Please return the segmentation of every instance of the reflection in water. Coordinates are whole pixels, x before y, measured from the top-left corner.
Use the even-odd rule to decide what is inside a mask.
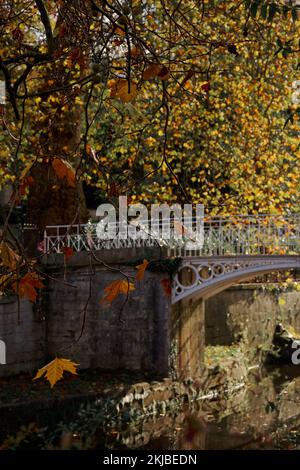
[[[166,450],[203,449],[207,450],[244,448],[245,449],[296,448],[300,442],[300,368],[293,366],[284,366],[279,369],[257,370],[250,375],[248,386],[240,390],[231,396],[220,400],[199,402],[185,407],[178,413],[162,415],[155,419],[151,417],[136,425],[121,430],[115,429],[110,434],[106,435],[105,446],[109,448],[132,448]],[[299,442],[297,439],[299,428]]]

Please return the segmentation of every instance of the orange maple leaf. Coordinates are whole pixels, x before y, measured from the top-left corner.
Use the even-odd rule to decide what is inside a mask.
[[[118,280],[111,282],[104,290],[106,294],[104,298],[101,301],[101,303],[106,302],[112,303],[115,298],[120,294],[124,294],[128,297],[129,292],[134,290],[135,288],[133,284],[126,280]]]
[[[19,281],[12,284],[12,287],[19,296],[21,298],[27,298],[32,302],[36,302],[37,294],[36,289],[45,287],[44,285],[36,273],[29,272],[22,277]]]
[[[54,170],[56,175],[59,179],[64,179],[65,177],[67,181],[69,185],[70,186],[75,187],[76,182],[75,173],[74,169],[71,166],[67,161],[62,161],[61,159],[55,158],[52,162],[52,166]]]
[[[144,278],[145,270],[146,270],[149,263],[145,258],[143,262],[143,263],[135,267],[139,270],[138,271],[136,276],[136,280],[138,281],[140,281]]]
[[[38,371],[36,375],[32,380],[36,380],[40,378],[45,374],[46,379],[50,382],[51,388],[63,377],[63,372],[67,371],[73,374],[77,375],[76,367],[80,365],[73,362],[68,359],[60,358],[55,358],[55,359],[40,369]]]

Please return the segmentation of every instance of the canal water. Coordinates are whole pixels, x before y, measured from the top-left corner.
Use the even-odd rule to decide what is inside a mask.
[[[122,449],[194,450],[199,449],[205,450],[230,449],[300,449],[300,368],[295,366],[279,366],[281,368],[253,369],[250,374],[248,384],[229,396],[211,401],[206,401],[183,407],[179,413],[169,414],[159,416],[155,419],[146,419],[137,425],[128,427],[122,430],[114,429],[107,433],[101,444],[107,448]]]
[[[70,410],[65,406],[36,413],[31,435],[28,430],[29,419],[21,431],[25,437],[20,442],[16,427],[11,434],[16,437],[7,441],[9,448],[47,448],[106,449],[183,450],[270,449],[300,449],[300,366],[279,366],[281,367],[255,368],[251,370],[246,384],[228,395],[212,400],[200,400],[182,405],[180,409],[175,409],[156,416],[145,416],[130,424],[114,425],[109,416],[105,426],[100,425],[97,413],[102,412],[103,405],[101,401],[97,411],[94,404],[82,405],[78,413],[78,405]],[[2,416],[0,423],[2,443],[4,436],[4,421]],[[6,425],[14,424],[12,420],[6,418]]]

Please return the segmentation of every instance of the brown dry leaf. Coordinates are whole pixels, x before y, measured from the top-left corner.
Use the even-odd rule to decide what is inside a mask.
[[[112,282],[104,289],[105,293],[105,297],[101,300],[101,303],[106,302],[112,303],[113,301],[118,295],[123,294],[128,295],[131,290],[132,292],[135,288],[134,285],[126,280],[117,280]]]
[[[56,175],[59,179],[63,179],[66,178],[69,185],[70,186],[75,187],[76,182],[75,179],[75,171],[67,161],[62,161],[61,159],[55,158],[52,162],[52,166],[54,170]]]
[[[163,67],[159,64],[153,64],[144,70],[142,78],[144,79],[142,80],[150,80],[158,77],[161,72]]]
[[[167,67],[163,66],[161,69],[161,70],[158,75],[158,77],[159,79],[165,81],[163,80],[168,80],[170,75],[169,71]]]
[[[45,374],[45,378],[50,382],[51,388],[63,377],[63,372],[67,371],[77,376],[77,371],[76,369],[79,364],[77,364],[68,359],[60,358],[55,358],[55,359],[40,369],[38,371],[36,375],[32,380],[36,380],[40,378]]]
[[[0,255],[1,261],[4,266],[13,270],[15,270],[18,263],[20,259],[20,256],[8,246],[8,244],[4,242],[3,241],[0,245]]]
[[[135,267],[139,270],[138,271],[136,276],[136,280],[138,281],[140,281],[144,278],[145,270],[146,270],[149,263],[145,258],[143,262],[143,263]]]

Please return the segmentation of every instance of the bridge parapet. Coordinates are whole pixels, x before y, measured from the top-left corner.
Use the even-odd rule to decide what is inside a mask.
[[[290,255],[300,255],[300,213],[290,215],[246,215],[202,217],[199,224],[199,218],[192,221],[192,225],[201,227],[200,237],[196,237],[190,230],[186,230],[183,220],[176,219],[155,221],[155,230],[147,224],[147,237],[144,236],[146,231],[142,221],[134,226],[139,226],[141,235],[132,237],[128,231],[128,237],[120,238],[119,234],[125,227],[117,224],[116,236],[111,239],[98,239],[96,229],[97,223],[92,223],[81,225],[75,225],[47,226],[44,235],[44,251],[60,253],[65,246],[69,246],[76,252],[97,250],[113,250],[126,248],[147,247],[166,247],[170,257],[176,256],[180,257],[195,256],[217,256]],[[170,229],[168,238],[164,238],[162,231],[165,224],[169,224]]]

